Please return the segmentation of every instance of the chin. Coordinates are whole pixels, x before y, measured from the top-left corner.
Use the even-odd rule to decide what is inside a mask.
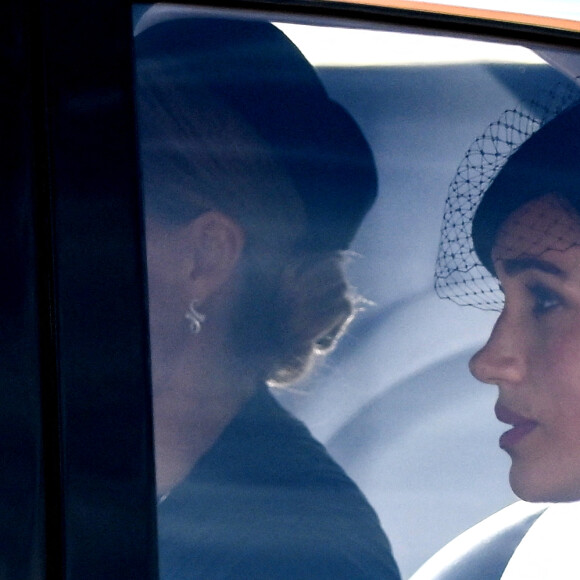
[[[545,503],[571,502],[580,500],[580,481],[573,485],[568,482],[556,481],[542,477],[543,474],[538,475],[534,474],[523,474],[512,467],[510,474],[510,485],[514,493],[521,499],[528,502],[540,503]]]

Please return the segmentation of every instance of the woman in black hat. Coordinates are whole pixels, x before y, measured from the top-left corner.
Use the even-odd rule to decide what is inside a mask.
[[[488,133],[505,146],[515,134],[514,126],[518,125],[520,134],[528,132],[532,135],[509,154],[496,150],[498,157],[503,157],[492,171],[495,175],[481,179],[475,164],[463,165],[463,175],[469,175],[471,186],[462,178],[454,182],[446,214],[437,283],[440,292],[462,303],[497,309],[501,312],[488,342],[471,360],[470,368],[475,378],[498,387],[498,398],[495,408],[497,418],[509,426],[498,443],[511,457],[510,483],[515,493],[524,500],[540,502],[567,502],[580,499],[580,106],[573,103],[560,114],[545,122],[535,120],[525,129],[526,115],[513,111],[509,116],[517,122],[512,125],[495,124]],[[481,139],[479,145],[491,157],[491,140]]]
[[[399,578],[397,568],[375,513],[356,486],[303,426],[276,403],[266,385],[286,385],[303,375],[315,358],[331,350],[352,317],[357,303],[343,273],[343,255],[376,195],[376,174],[372,154],[356,123],[340,106],[330,100],[310,64],[277,28],[266,22],[197,18],[185,8],[146,13],[136,34],[137,98],[146,220],[156,460],[158,488],[161,573],[163,578]]]

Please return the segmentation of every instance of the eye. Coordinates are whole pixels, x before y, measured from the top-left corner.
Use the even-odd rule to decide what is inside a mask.
[[[558,293],[542,285],[537,284],[527,287],[532,296],[534,301],[533,308],[533,313],[538,316],[546,313],[563,304],[563,301]]]

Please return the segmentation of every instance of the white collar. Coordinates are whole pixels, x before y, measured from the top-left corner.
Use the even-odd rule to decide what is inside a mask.
[[[553,504],[536,520],[518,546],[501,576],[501,580],[578,580],[580,576],[580,502]]]

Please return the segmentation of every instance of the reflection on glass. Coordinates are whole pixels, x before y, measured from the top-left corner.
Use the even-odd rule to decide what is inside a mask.
[[[160,566],[162,578],[399,578],[398,570],[377,517],[355,484],[302,425],[278,405],[267,385],[287,385],[299,379],[319,356],[331,351],[353,316],[357,301],[344,276],[343,256],[377,193],[376,169],[369,146],[351,115],[329,98],[311,65],[277,28],[266,22],[191,17],[188,11],[163,17],[163,9],[154,9],[142,20],[136,37],[138,110],[146,222],[156,459],[159,497]]]
[[[467,147],[499,114],[521,102],[527,116],[544,107],[545,87],[570,85],[579,61],[572,53],[429,35],[342,28],[319,21],[305,24],[226,19],[181,7],[153,7],[136,25],[139,119],[146,212],[162,577],[237,577],[398,577],[392,555],[373,510],[386,530],[403,577],[407,578],[432,554],[458,534],[515,499],[506,480],[507,462],[495,449],[501,427],[492,415],[494,389],[480,387],[468,373],[467,362],[488,336],[496,315],[472,309],[459,309],[437,297],[433,287],[433,266],[440,236],[441,215],[450,182]],[[276,401],[306,423],[319,444]],[[326,454],[325,447],[356,482],[356,486]],[[286,33],[316,67],[316,72],[286,38]],[[334,50],[330,47],[367,47],[366,52]],[[345,275],[344,250],[350,255]]]

